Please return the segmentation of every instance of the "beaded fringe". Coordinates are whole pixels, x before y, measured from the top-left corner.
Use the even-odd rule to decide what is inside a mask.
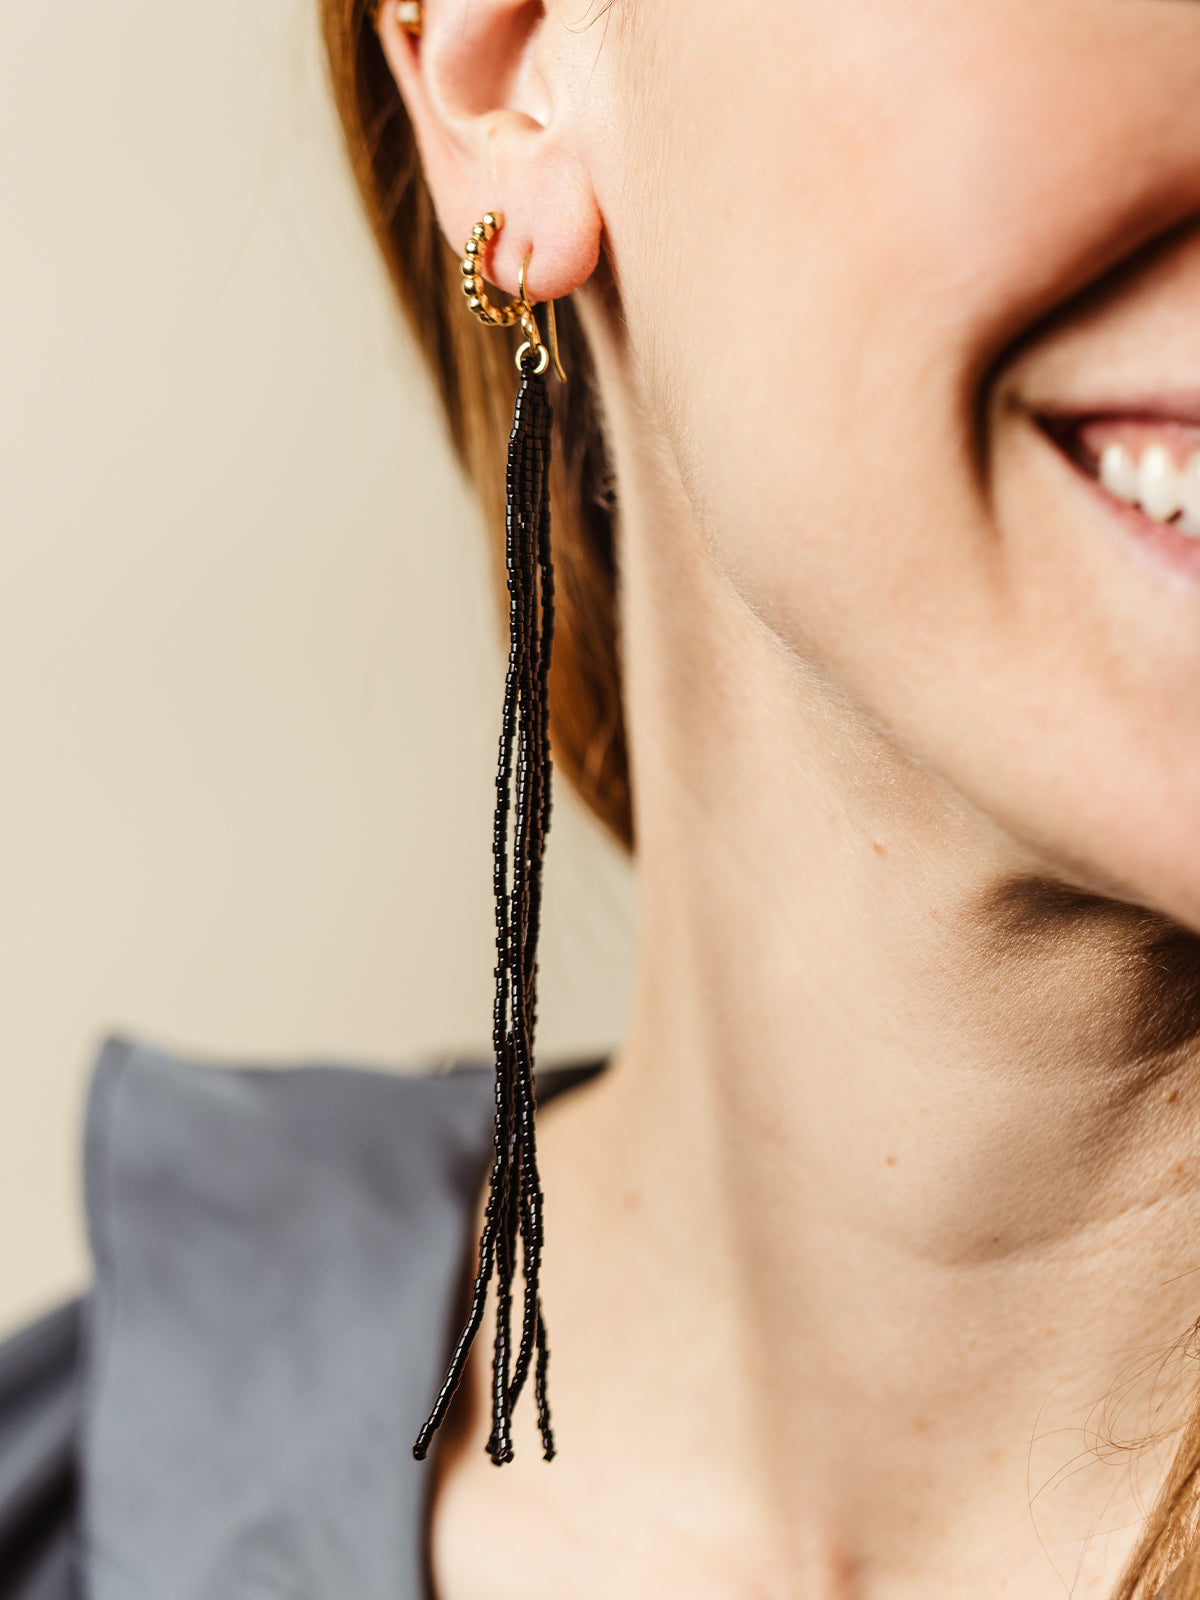
[[[414,1446],[414,1457],[424,1459],[453,1399],[481,1324],[493,1271],[498,1289],[492,1384],[492,1427],[486,1450],[497,1466],[512,1460],[512,1412],[531,1371],[544,1459],[551,1460],[555,1452],[547,1395],[548,1349],[539,1288],[543,1235],[543,1201],[536,1160],[533,1050],[543,855],[551,804],[548,726],[548,680],[553,630],[553,582],[550,549],[550,500],[551,408],[545,378],[536,372],[537,355],[528,350],[523,358],[507,465],[506,556],[510,644],[498,762],[493,842],[497,962],[493,1030],[496,1078],[495,1145],[488,1201],[469,1313],[435,1404]],[[524,1279],[520,1333],[514,1356],[513,1287],[520,1252]]]

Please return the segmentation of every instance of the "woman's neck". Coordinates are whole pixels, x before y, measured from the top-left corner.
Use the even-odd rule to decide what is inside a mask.
[[[543,1566],[561,1528],[577,1541],[612,1515],[628,1536],[584,1581],[570,1562],[536,1594],[803,1595],[808,1600],[979,1595],[1107,1595],[1136,1537],[1138,1508],[1156,1490],[1169,1453],[1096,1447],[1170,1432],[1185,1398],[1184,1364],[1169,1355],[1200,1309],[1195,1035],[1200,1028],[1200,942],[1150,915],[1056,883],[1034,848],[1006,837],[792,659],[709,563],[661,458],[626,463],[624,609],[642,899],[639,985],[629,1038],[606,1079],[551,1108],[542,1136],[549,1221],[545,1286],[562,1457],[548,1474],[535,1461],[488,1490],[491,1512],[536,1504]],[[446,1600],[471,1591],[462,1573]]]

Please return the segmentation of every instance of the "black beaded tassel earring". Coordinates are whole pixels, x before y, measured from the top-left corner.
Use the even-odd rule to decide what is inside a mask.
[[[555,1453],[546,1388],[548,1351],[539,1287],[543,1235],[542,1196],[536,1158],[533,1047],[543,851],[550,817],[550,765],[548,731],[548,681],[553,629],[553,582],[550,547],[551,410],[545,375],[552,360],[559,379],[566,381],[558,357],[553,302],[548,303],[548,343],[543,342],[524,284],[529,255],[520,270],[518,297],[502,309],[491,304],[484,290],[483,270],[486,247],[503,224],[503,217],[490,212],[474,228],[461,265],[469,308],[490,327],[522,326],[525,337],[514,358],[520,374],[507,465],[506,567],[509,602],[509,656],[499,748],[494,833],[494,879],[497,956],[493,1032],[496,1078],[495,1146],[486,1214],[469,1313],[435,1404],[414,1446],[414,1457],[424,1459],[453,1399],[482,1320],[493,1272],[498,1286],[492,1385],[492,1428],[486,1450],[497,1466],[512,1460],[512,1411],[531,1373],[545,1460]],[[513,1303],[519,1254],[524,1278],[519,1337],[514,1340]]]

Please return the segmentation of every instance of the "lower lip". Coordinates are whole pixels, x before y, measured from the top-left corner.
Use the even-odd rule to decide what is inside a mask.
[[[1137,547],[1166,568],[1200,586],[1200,539],[1180,532],[1173,524],[1157,522],[1135,507],[1126,505],[1108,493],[1095,478],[1068,456],[1067,460],[1077,477],[1082,480],[1097,502],[1118,527]]]

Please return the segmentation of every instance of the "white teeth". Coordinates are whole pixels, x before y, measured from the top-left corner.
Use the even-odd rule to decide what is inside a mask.
[[[1137,461],[1126,447],[1114,442],[1103,448],[1097,473],[1102,486],[1116,498],[1127,504],[1140,507],[1149,518],[1164,523],[1176,520],[1181,532],[1200,539],[1200,449],[1193,452],[1183,470],[1177,467],[1167,446],[1158,443],[1148,446]]]
[[[1121,444],[1113,443],[1104,448],[1100,463],[1100,481],[1105,489],[1119,499],[1130,504],[1136,504],[1139,499],[1139,475],[1137,466],[1129,452]]]
[[[1185,531],[1194,536],[1200,535],[1200,452],[1190,458],[1180,478],[1180,495],[1184,514],[1181,523]]]
[[[1181,510],[1180,476],[1166,447],[1154,444],[1143,453],[1138,469],[1139,493],[1142,508],[1148,516],[1157,521],[1167,522]]]

